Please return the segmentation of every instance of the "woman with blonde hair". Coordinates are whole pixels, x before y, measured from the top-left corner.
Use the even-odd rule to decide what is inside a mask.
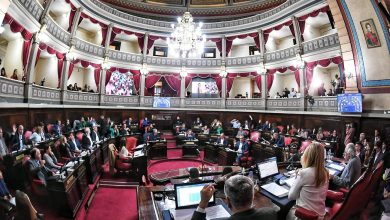
[[[321,144],[317,142],[313,142],[306,149],[303,154],[301,161],[302,167],[297,174],[296,179],[290,189],[288,197],[291,200],[296,200],[296,204],[290,211],[286,219],[297,219],[295,216],[295,212],[296,206],[301,207],[314,212],[318,214],[320,220],[323,219],[326,213],[325,208],[325,201],[328,188],[329,184],[329,174],[325,167],[324,152],[324,148]]]

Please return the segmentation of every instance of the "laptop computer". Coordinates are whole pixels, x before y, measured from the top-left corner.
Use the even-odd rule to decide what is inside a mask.
[[[276,157],[272,157],[272,158],[267,159],[259,163],[257,163],[257,167],[260,181],[264,181],[266,179],[270,179],[270,178],[279,174],[279,169],[278,169]],[[272,181],[272,182],[269,183],[261,186],[261,188],[265,190],[275,196],[280,198],[283,197],[287,196],[289,191],[287,188],[283,187]]]
[[[202,181],[204,182],[191,183],[187,183],[175,184],[174,187],[175,197],[175,201],[176,209],[194,208],[198,206],[201,200],[201,197],[200,192],[203,188],[204,186],[209,184],[213,182],[214,181]],[[215,199],[213,195],[210,200],[209,205],[214,205],[215,203]]]

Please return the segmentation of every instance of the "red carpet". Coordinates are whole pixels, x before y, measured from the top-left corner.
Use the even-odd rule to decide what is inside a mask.
[[[152,164],[148,169],[148,173],[151,174],[155,172],[178,169],[183,168],[193,167],[197,167],[201,165],[202,164],[200,161],[182,160],[176,160],[174,161],[164,161]]]
[[[136,189],[126,189],[110,188],[100,187],[97,191],[95,196],[88,211],[85,219],[90,220],[110,219],[121,220],[138,220],[137,204],[137,200]]]

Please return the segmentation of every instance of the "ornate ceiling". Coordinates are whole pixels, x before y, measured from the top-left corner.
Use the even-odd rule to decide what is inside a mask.
[[[194,17],[202,20],[203,21],[224,21],[251,16],[273,8],[287,1],[285,0],[100,0],[103,2],[117,9],[130,14],[153,19],[171,21],[182,15],[188,9]]]

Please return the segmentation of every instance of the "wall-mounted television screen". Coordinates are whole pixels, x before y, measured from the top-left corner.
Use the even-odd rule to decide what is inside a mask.
[[[109,95],[120,95],[129,96],[133,95],[133,91],[135,93],[134,87],[134,83],[132,74],[128,73],[121,73],[117,71],[116,71],[111,74],[110,80],[106,86],[106,94]]]
[[[360,93],[350,93],[346,94],[339,94],[337,97],[338,111],[344,113],[362,113],[362,94]]]
[[[201,78],[197,77],[192,80],[192,93],[191,97],[196,98],[218,98],[219,96],[219,91],[216,83],[214,79],[212,78]]]

